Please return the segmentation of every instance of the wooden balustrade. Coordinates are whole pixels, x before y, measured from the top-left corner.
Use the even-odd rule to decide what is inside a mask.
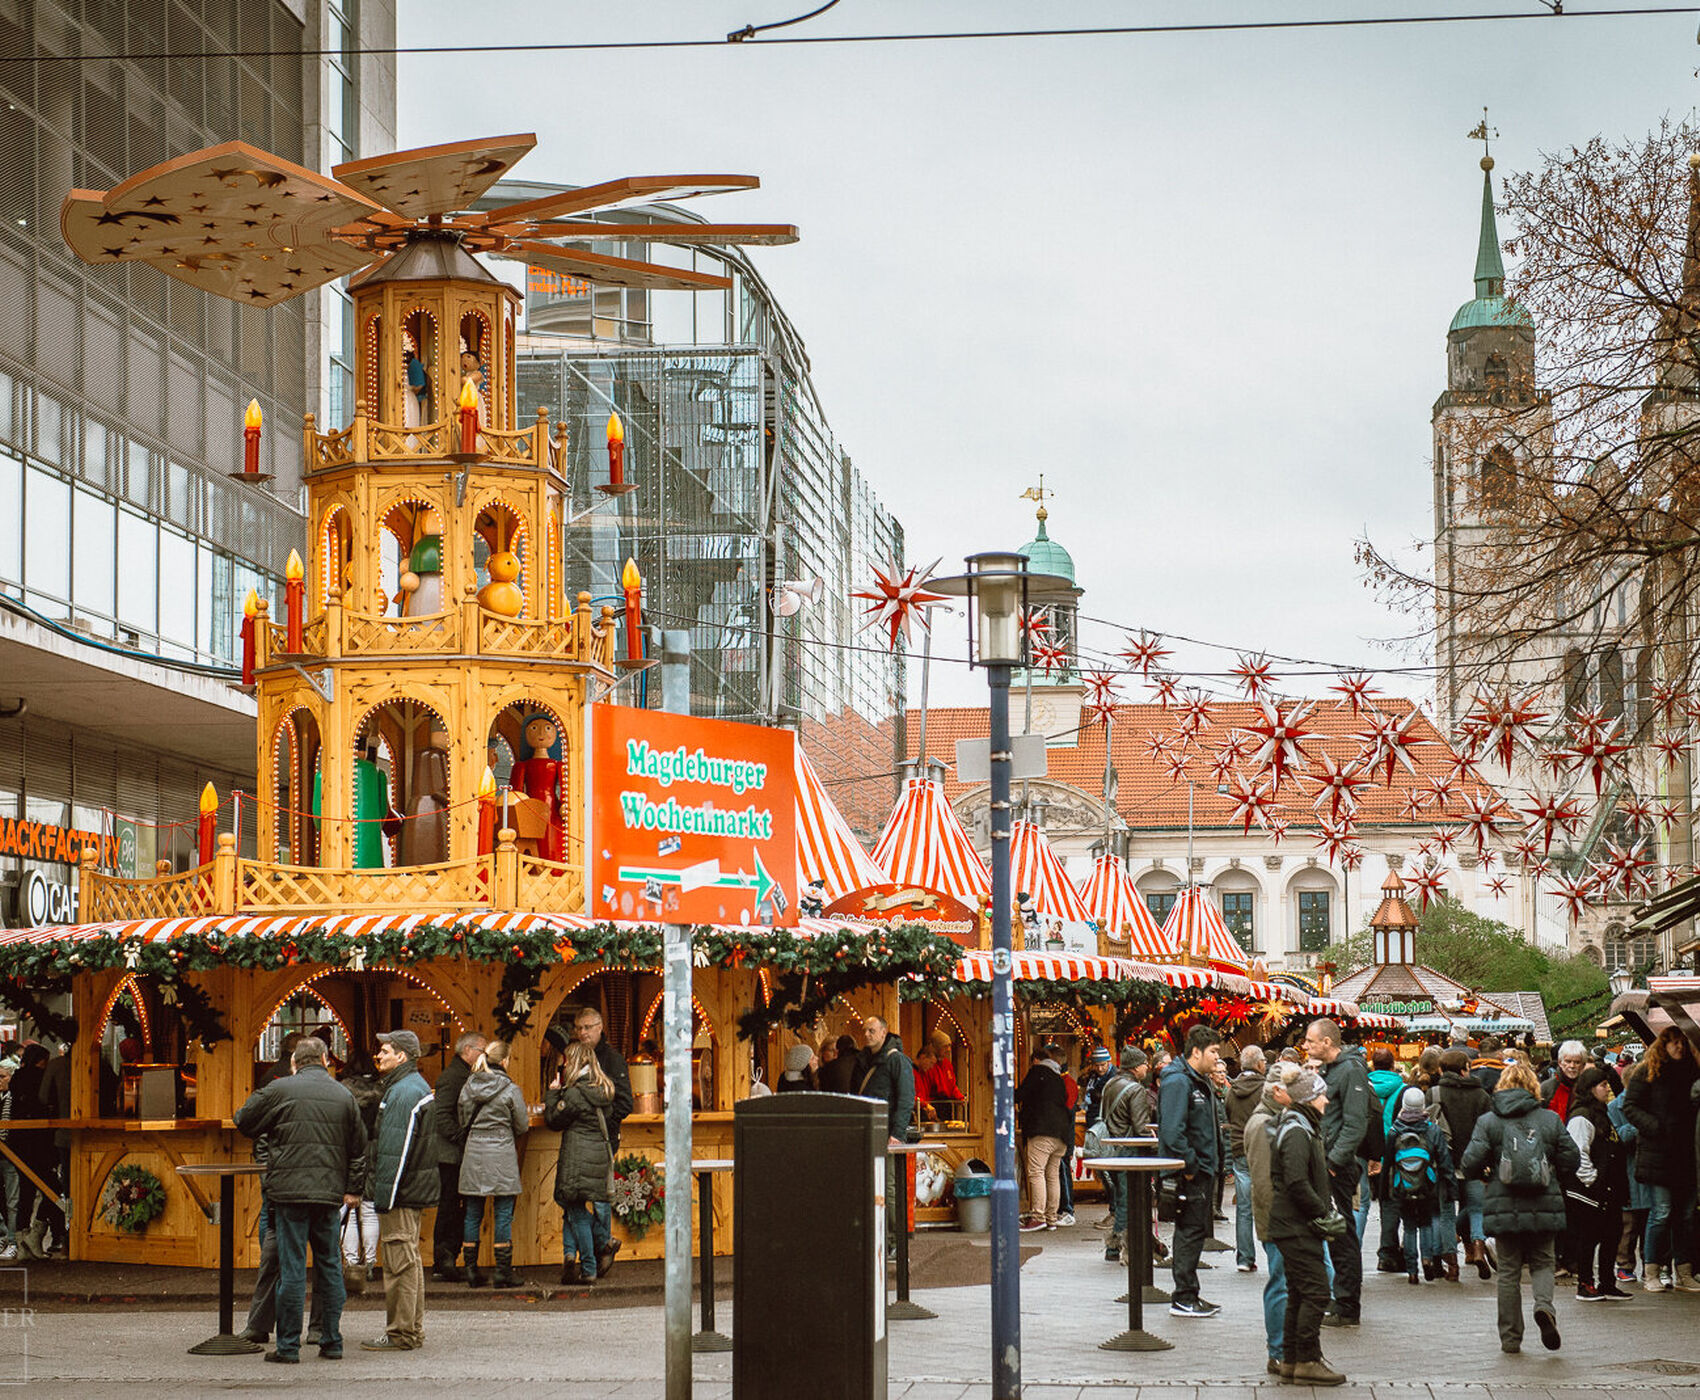
[[[440,613],[414,618],[361,614],[333,600],[322,613],[303,624],[303,656],[317,660],[385,656],[469,655],[543,657],[613,671],[617,625],[614,607],[603,605],[598,616],[592,609],[589,592],[580,592],[576,609],[567,617],[555,619],[514,618],[492,613],[470,600]],[[286,655],[287,626],[261,618],[255,622],[264,635],[257,661],[261,666]]]
[[[383,422],[360,413],[346,427],[336,432],[318,432],[314,415],[307,414],[304,433],[304,458],[309,475],[353,465],[412,464],[442,461],[459,446],[458,415],[413,427]],[[541,413],[530,427],[508,430],[482,425],[478,433],[478,451],[495,464],[545,469],[556,468],[562,448],[552,446],[546,414]]]

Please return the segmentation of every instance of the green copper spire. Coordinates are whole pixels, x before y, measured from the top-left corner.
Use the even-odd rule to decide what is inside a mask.
[[[1505,273],[1498,236],[1491,181],[1491,173],[1494,163],[1491,156],[1484,156],[1481,161],[1484,177],[1481,223],[1477,260],[1474,277],[1477,299],[1502,296]]]

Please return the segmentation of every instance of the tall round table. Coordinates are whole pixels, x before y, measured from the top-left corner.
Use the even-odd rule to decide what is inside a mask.
[[[716,1330],[714,1311],[714,1240],[712,1178],[715,1173],[733,1170],[734,1162],[730,1159],[701,1159],[691,1161],[691,1171],[696,1176],[699,1217],[699,1251],[701,1330],[691,1338],[692,1352],[725,1352],[733,1349],[733,1340]]]
[[[900,1224],[896,1236],[896,1298],[885,1307],[887,1320],[928,1320],[937,1318],[936,1313],[912,1301],[909,1296],[910,1282],[909,1242],[910,1238],[908,1174],[906,1158],[930,1150],[930,1144],[918,1143],[888,1144],[887,1158],[895,1158],[896,1196]]]
[[[251,1162],[185,1164],[176,1168],[177,1175],[187,1178],[215,1176],[219,1177],[219,1330],[214,1336],[189,1348],[190,1354],[223,1356],[251,1354],[263,1350],[263,1346],[236,1335],[234,1327],[234,1256],[235,1178],[240,1175],[257,1175],[266,1170],[262,1164]]]
[[[1143,1274],[1142,1298],[1145,1304],[1168,1304],[1172,1295],[1155,1284],[1155,1261],[1149,1244],[1146,1249],[1146,1262]],[[1134,1157],[1154,1157],[1158,1155],[1159,1138],[1154,1135],[1103,1138],[1102,1145],[1132,1148]],[[1147,1240],[1151,1239],[1152,1223],[1148,1217],[1145,1223]],[[1124,1303],[1128,1299],[1124,1295],[1116,1300]],[[1201,1261],[1200,1268],[1211,1267]],[[1129,1220],[1133,1216],[1130,1201]]]
[[[1127,1295],[1129,1325],[1127,1330],[1101,1343],[1101,1349],[1136,1351],[1172,1349],[1173,1343],[1147,1332],[1143,1325],[1143,1285],[1150,1258],[1150,1181],[1156,1174],[1181,1170],[1186,1165],[1181,1159],[1158,1157],[1105,1157],[1088,1159],[1084,1164],[1089,1170],[1128,1173],[1131,1190],[1127,1237],[1129,1245],[1128,1283]]]

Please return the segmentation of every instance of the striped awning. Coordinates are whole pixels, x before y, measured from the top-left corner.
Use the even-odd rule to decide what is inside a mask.
[[[1106,854],[1096,858],[1092,873],[1082,891],[1083,903],[1104,934],[1111,939],[1129,939],[1131,953],[1139,958],[1165,959],[1178,957],[1178,950],[1159,928],[1118,856]]]
[[[886,883],[886,876],[866,853],[826,791],[801,745],[795,745],[796,803],[795,831],[799,891],[817,879],[823,883],[827,904],[853,891]]]
[[[1218,968],[1245,976],[1248,969],[1247,955],[1225,926],[1220,912],[1202,887],[1190,885],[1181,890],[1163,926],[1163,934],[1183,952]]]
[[[1312,996],[1307,1006],[1300,1009],[1315,1017],[1354,1019],[1357,1015],[1356,1003],[1330,997]]]
[[[1081,955],[1017,951],[1012,954],[1011,974],[1015,981],[1118,981],[1131,979],[1165,983],[1176,988],[1207,988],[1214,985],[1214,976],[1208,969],[1158,965],[1127,959]],[[977,950],[965,953],[958,963],[956,974],[958,980],[966,982],[991,981],[993,952]]]
[[[0,931],[0,947],[24,943],[83,942],[105,937],[133,938],[142,943],[168,943],[181,936],[216,933],[223,938],[289,939],[312,933],[346,936],[351,942],[381,933],[405,932],[424,926],[451,927],[516,933],[550,930],[564,939],[611,921],[580,915],[520,911],[486,912],[426,911],[406,913],[311,914],[274,916],[225,915],[45,926]],[[848,927],[864,927],[852,920],[800,918],[792,933],[805,939]],[[639,921],[613,921],[618,928],[659,927]],[[751,932],[743,926],[727,925],[715,931],[734,934]]]
[[[1019,906],[1019,896],[1024,893],[1030,896],[1038,913],[1053,918],[1082,923],[1091,921],[1092,916],[1074,885],[1069,881],[1061,863],[1041,829],[1033,822],[1022,820],[1014,823],[1011,839],[1010,853],[1012,897]]]
[[[913,778],[906,781],[904,791],[871,855],[890,882],[937,890],[973,906],[981,898],[990,896],[990,873],[944,795],[942,787],[927,779]]]
[[[1397,1030],[1406,1029],[1403,1018],[1388,1014],[1360,1012],[1353,1020],[1354,1025],[1361,1028]]]

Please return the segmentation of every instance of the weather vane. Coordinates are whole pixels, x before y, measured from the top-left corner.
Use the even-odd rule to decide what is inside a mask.
[[[1054,497],[1055,491],[1045,487],[1043,474],[1040,473],[1038,486],[1030,487],[1021,494],[1021,499],[1032,500],[1038,503],[1038,514],[1040,519],[1046,518],[1047,514],[1044,503],[1047,497]]]
[[[1492,158],[1489,144],[1492,139],[1497,139],[1499,134],[1496,128],[1489,128],[1487,120],[1488,108],[1484,105],[1482,119],[1467,135],[1467,139],[1480,140],[1484,146],[1483,169],[1492,169]]]

